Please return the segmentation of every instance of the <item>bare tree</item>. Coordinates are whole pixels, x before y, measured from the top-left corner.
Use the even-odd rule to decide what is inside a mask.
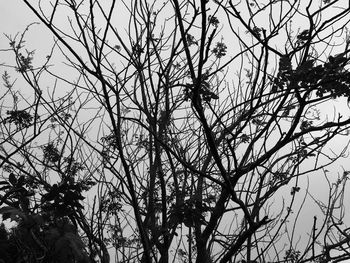
[[[27,7],[53,35],[53,47],[45,61],[37,61],[34,51],[26,50],[25,38],[37,25],[30,25],[24,33],[8,37],[11,46],[5,52],[14,51],[16,65],[6,64],[8,71],[15,69],[17,73],[3,73],[5,91],[1,98],[1,136],[0,167],[2,172],[1,205],[6,204],[0,211],[4,217],[19,221],[21,227],[32,233],[21,246],[33,251],[29,263],[50,258],[59,262],[253,262],[335,262],[350,258],[348,229],[345,220],[344,195],[348,172],[344,172],[333,181],[325,168],[346,155],[348,142],[347,135],[350,120],[347,107],[331,112],[326,109],[336,103],[345,105],[350,96],[349,41],[347,29],[350,5],[344,1],[237,1],[136,1],[76,1],[60,0],[34,3],[23,0]],[[323,200],[318,198],[307,180],[328,182],[328,196]],[[31,90],[17,90],[11,76],[19,73]],[[328,149],[336,137],[344,140],[341,148]],[[307,203],[319,207],[311,216],[304,213]],[[64,59],[64,74],[53,65]],[[310,224],[300,231],[298,223],[301,219]],[[11,237],[20,241],[24,239],[14,233]]]

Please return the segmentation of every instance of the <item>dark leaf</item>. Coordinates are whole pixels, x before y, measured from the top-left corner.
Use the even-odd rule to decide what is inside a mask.
[[[17,182],[17,187],[20,187],[24,185],[25,181],[25,176],[21,175],[23,176],[20,176]]]
[[[17,184],[17,180],[14,174],[12,173],[10,173],[9,177],[9,181],[11,184],[11,185],[15,186]]]
[[[301,41],[305,41],[309,39],[309,30],[305,30],[301,32],[297,37],[297,39]]]
[[[59,190],[56,184],[54,184],[48,193],[43,195],[43,197],[42,195],[43,201],[51,201],[55,199],[59,194],[60,191]]]

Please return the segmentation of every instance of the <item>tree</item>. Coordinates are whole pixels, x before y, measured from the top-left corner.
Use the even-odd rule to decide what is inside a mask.
[[[330,113],[324,110],[337,100],[338,105],[350,99],[349,38],[347,31],[349,4],[344,1],[253,1],[93,1],[60,0],[34,3],[24,0],[24,4],[53,35],[53,44],[50,54],[43,60],[24,42],[36,24],[31,24],[22,34],[7,35],[10,45],[4,52],[14,52],[16,65],[8,64],[3,74],[4,91],[1,98],[1,137],[0,166],[2,173],[0,204],[3,217],[15,220],[29,232],[24,238],[15,233],[10,237],[20,241],[17,249],[28,248],[28,242],[34,247],[30,263],[50,258],[59,262],[257,262],[328,262],[350,258],[348,229],[345,220],[344,197],[348,171],[333,179],[325,169],[347,153],[347,136],[350,120],[345,109]],[[323,179],[330,184],[327,199],[318,199],[307,182],[308,175],[313,182]],[[306,201],[320,208],[312,215],[303,215]],[[340,148],[329,150],[336,137],[346,141]],[[17,89],[12,75],[20,74],[24,89]],[[297,226],[301,217],[309,226],[300,231]],[[64,66],[54,66],[63,60]],[[7,233],[1,240],[10,238]]]

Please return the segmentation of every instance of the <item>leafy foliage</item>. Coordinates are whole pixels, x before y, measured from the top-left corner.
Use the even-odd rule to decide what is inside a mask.
[[[300,65],[297,69],[293,70],[292,67],[290,58],[285,56],[280,58],[278,75],[274,80],[273,91],[275,92],[280,89],[280,90],[288,88],[298,90],[299,92],[306,91],[310,93],[315,90],[317,97],[330,96],[333,98],[344,96],[350,99],[350,72],[343,67],[347,64],[347,59],[344,54],[339,54],[334,59],[331,55],[328,62],[324,63],[324,65],[314,65],[314,60],[307,60]]]
[[[5,119],[4,123],[14,123],[19,129],[29,127],[31,124],[33,120],[33,116],[30,114],[25,110],[16,110],[12,111],[7,111],[7,115],[10,115]]]
[[[10,207],[2,207],[0,211],[5,221],[8,217],[17,222],[18,225],[10,230],[6,230],[4,224],[0,224],[0,251],[5,252],[0,254],[0,259],[7,263],[16,262],[25,262],[29,263],[33,262],[72,263],[86,263],[90,261],[84,250],[85,246],[78,234],[74,225],[71,224],[67,218],[58,218],[51,220],[46,219],[40,215],[36,214],[27,215],[18,209]]]
[[[85,245],[77,231],[76,222],[73,215],[77,209],[83,208],[80,201],[85,199],[81,194],[83,190],[87,190],[91,187],[92,183],[88,181],[83,183],[73,183],[72,181],[59,184],[46,185],[46,192],[36,192],[38,182],[32,181],[27,177],[23,175],[18,176],[14,173],[9,173],[8,180],[0,182],[1,190],[4,194],[1,199],[0,204],[4,203],[11,204],[11,206],[1,206],[0,211],[3,221],[8,219],[16,222],[16,225],[8,231],[2,223],[0,229],[0,251],[3,247],[7,253],[0,254],[0,259],[6,262],[49,262],[58,263],[62,262],[82,263],[91,262],[85,251]],[[41,200],[34,199],[37,194],[41,194]]]

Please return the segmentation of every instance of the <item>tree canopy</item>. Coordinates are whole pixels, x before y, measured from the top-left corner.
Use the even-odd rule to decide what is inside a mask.
[[[347,181],[350,168],[341,167],[338,161],[347,156],[350,119],[348,104],[350,100],[349,39],[348,28],[350,11],[349,2],[340,0],[251,1],[205,0],[126,1],[66,0],[34,1],[21,0],[26,7],[38,19],[21,32],[6,32],[8,47],[1,47],[1,53],[15,55],[12,61],[1,61],[2,83],[0,100],[0,215],[16,223],[12,230],[0,224],[0,255],[0,262],[157,262],[161,263],[172,262],[339,262],[350,258],[349,216],[346,212]],[[47,55],[26,41],[38,27],[47,29],[45,37],[51,48]]]

